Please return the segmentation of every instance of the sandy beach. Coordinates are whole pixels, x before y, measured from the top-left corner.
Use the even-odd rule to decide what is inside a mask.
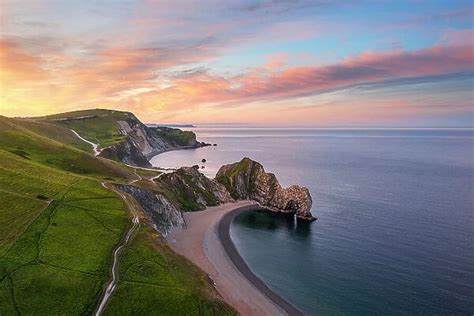
[[[245,262],[237,252],[229,236],[229,228],[233,217],[239,213],[259,206],[255,202],[247,201],[241,201],[233,203],[228,203],[220,206],[208,208],[203,211],[183,214],[188,228],[174,230],[166,238],[174,251],[183,255],[204,270],[212,278],[218,293],[242,315],[302,315],[299,311],[271,290],[256,276],[250,270]]]

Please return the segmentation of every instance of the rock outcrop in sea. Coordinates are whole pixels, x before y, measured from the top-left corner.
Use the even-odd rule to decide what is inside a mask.
[[[293,185],[287,188],[282,188],[275,175],[271,173],[266,172],[261,164],[248,158],[244,158],[239,162],[222,166],[217,173],[215,180],[224,185],[232,197],[237,200],[248,199],[255,200],[262,206],[272,211],[283,213],[295,214],[298,219],[309,221],[315,220],[310,211],[312,204],[312,199],[308,189],[297,185]]]

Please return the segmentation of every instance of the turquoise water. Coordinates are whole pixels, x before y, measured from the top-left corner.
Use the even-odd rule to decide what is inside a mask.
[[[468,129],[415,129],[378,130],[343,129],[215,128],[204,127],[194,129],[200,140],[217,143],[218,147],[209,147],[196,150],[170,152],[154,158],[153,164],[166,167],[200,164],[202,157],[207,159],[203,172],[212,177],[220,165],[239,160],[246,155],[262,163],[267,170],[275,173],[283,185],[298,184],[307,186],[312,193],[314,204],[311,212],[320,219],[310,225],[298,226],[290,219],[272,216],[261,212],[250,212],[237,217],[231,228],[231,235],[238,249],[253,271],[278,293],[308,314],[395,315],[403,314],[446,315],[472,315],[474,311],[474,212],[473,205],[474,161],[474,133]]]

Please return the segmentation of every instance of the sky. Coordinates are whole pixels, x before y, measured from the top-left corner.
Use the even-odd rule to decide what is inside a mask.
[[[0,0],[0,116],[37,116],[80,109],[103,108],[131,111],[146,123],[236,123],[303,126],[420,126],[465,127],[474,125],[474,56],[473,5],[471,1],[452,0],[370,1],[315,0],[311,1],[284,0],[280,1],[200,1],[36,0]]]

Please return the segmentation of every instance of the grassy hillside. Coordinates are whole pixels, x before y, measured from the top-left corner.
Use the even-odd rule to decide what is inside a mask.
[[[115,162],[103,159],[98,159],[92,155],[79,149],[80,146],[71,147],[72,140],[70,131],[61,127],[52,127],[49,125],[43,129],[41,124],[17,119],[11,119],[0,116],[0,148],[26,160],[30,160],[39,163],[68,172],[96,177],[106,177],[118,180],[128,177],[129,171],[125,167]],[[65,142],[60,142],[61,138],[55,135],[61,135],[61,133],[65,135]]]
[[[122,277],[119,282],[115,293],[105,311],[104,315],[157,315],[234,315],[235,311],[219,299],[216,293],[209,285],[207,275],[198,269],[187,260],[171,251],[163,239],[146,226],[142,226],[132,243],[125,249],[119,273]],[[130,304],[130,301],[140,301],[140,304]]]
[[[49,122],[25,119],[20,120],[15,120],[15,124],[16,124],[37,134],[56,141],[76,148],[93,154],[92,146],[79,139],[73,132],[68,129]]]
[[[0,150],[0,186],[2,190],[0,197],[0,237],[0,315],[21,314],[75,314],[92,313],[104,284],[109,277],[110,255],[114,247],[118,242],[128,222],[126,209],[121,199],[115,194],[103,188],[98,181],[51,168]]]
[[[74,130],[86,139],[94,143],[99,144],[99,148],[104,148],[123,141],[126,137],[119,133],[119,126],[116,121],[125,121],[128,117],[128,113],[117,111],[96,109],[98,110],[89,110],[70,112],[43,117],[42,119]]]
[[[50,123],[46,120],[0,118],[0,315],[77,315],[92,314],[111,275],[112,252],[130,226],[130,214],[127,205],[118,194],[102,186],[103,181],[128,182],[139,175],[151,177],[155,175],[152,171],[136,170],[115,162],[93,156],[87,144],[81,144],[67,127]],[[218,298],[202,272],[185,259],[173,253],[143,221],[138,234],[131,239],[119,261],[119,282],[105,313],[125,315],[143,311],[168,315],[185,314],[193,315],[234,313],[229,307]]]

